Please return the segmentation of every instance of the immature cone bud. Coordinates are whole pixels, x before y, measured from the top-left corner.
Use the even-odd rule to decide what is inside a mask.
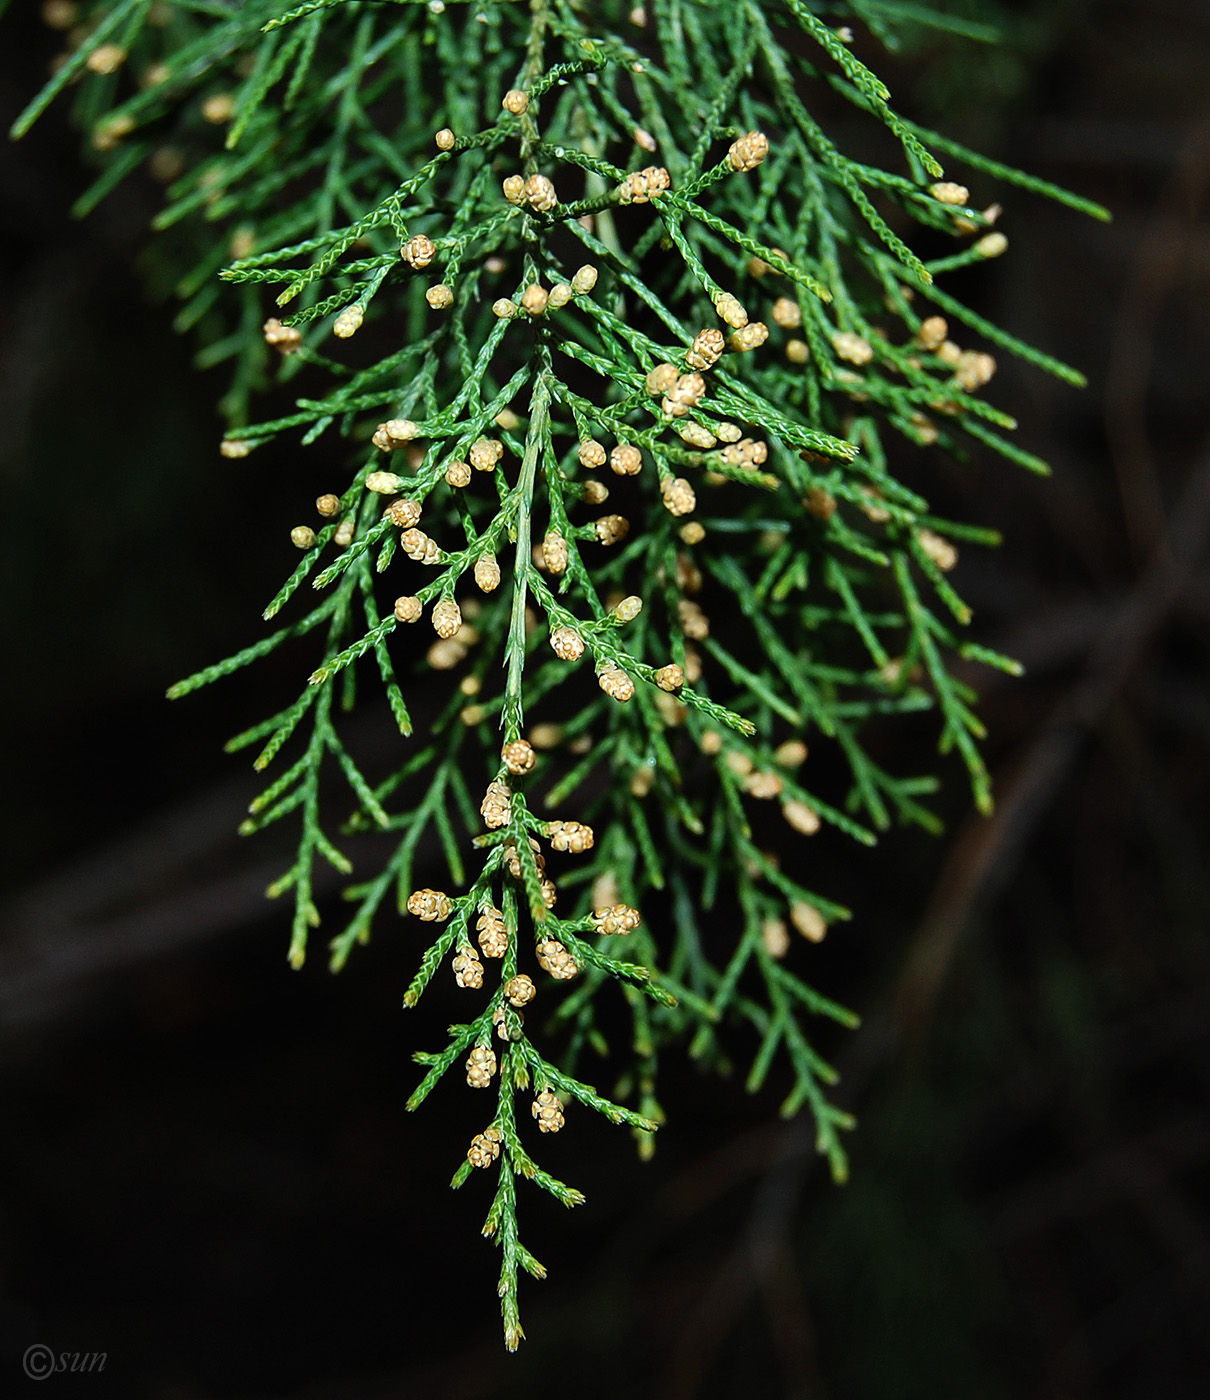
[[[646,183],[647,191],[649,197],[659,192],[670,188],[670,172],[664,167],[649,166],[643,169],[642,174]]]
[[[406,529],[415,526],[421,517],[422,507],[418,501],[402,497],[392,502],[386,513],[392,524],[402,529]],[[383,473],[375,475],[388,475]]]
[[[439,150],[445,151],[449,151],[453,149],[456,143],[455,133],[448,127],[436,131],[434,139]]]
[[[545,311],[549,300],[548,293],[538,283],[527,286],[522,296],[521,304],[524,310],[531,316],[541,316]]]
[[[760,347],[767,341],[769,332],[766,324],[760,321],[752,322],[737,330],[730,340],[730,345],[733,350],[740,353],[747,352]]]
[[[685,677],[682,667],[674,662],[657,670],[654,676],[655,681],[661,690],[671,693],[679,691],[685,683]]]
[[[569,980],[578,973],[579,967],[563,943],[553,938],[539,941],[535,949],[537,960],[540,967],[557,980]]]
[[[576,821],[552,821],[547,824],[546,833],[555,851],[579,854],[593,847],[595,838],[591,827]]]
[[[283,354],[293,353],[301,345],[302,337],[297,327],[285,326],[278,318],[270,318],[263,324],[263,336],[266,343],[276,348]]]
[[[221,125],[230,121],[234,114],[236,104],[234,95],[226,92],[212,94],[202,103],[201,112],[204,121],[214,125]],[[89,62],[91,68],[93,60],[108,46],[104,46],[92,55]],[[97,71],[113,71],[111,70],[93,70]]]
[[[504,986],[504,994],[512,1006],[519,1008],[523,1007],[532,1001],[536,995],[536,987],[530,978],[524,974],[520,974],[509,979]]]
[[[600,505],[609,498],[609,488],[602,482],[598,480],[591,480],[585,483],[583,490],[583,500],[590,505]]]
[[[681,540],[688,545],[699,544],[705,537],[705,528],[699,521],[691,521],[682,526],[679,532]]]
[[[490,555],[484,555],[476,563],[474,569],[474,579],[476,584],[483,593],[490,593],[497,588],[501,580],[501,571],[499,565],[494,556]]]
[[[436,310],[447,309],[452,303],[454,298],[453,291],[447,284],[434,284],[426,290],[425,297],[430,307]]]
[[[798,302],[788,297],[780,297],[774,304],[771,311],[772,318],[777,325],[785,329],[793,329],[802,325],[802,314]]]
[[[610,455],[610,467],[615,474],[629,476],[638,474],[642,467],[642,455],[638,448],[629,444],[617,444]]]
[[[456,602],[450,598],[441,598],[434,606],[431,616],[432,625],[439,636],[443,638],[452,638],[458,631],[462,623],[461,612]]]
[[[743,437],[738,442],[726,445],[722,454],[723,461],[730,465],[753,469],[767,461],[768,452],[767,443]]]
[[[645,381],[645,387],[648,393],[654,396],[659,396],[668,393],[677,382],[679,375],[675,366],[666,362],[657,365],[646,374]]]
[[[522,879],[522,869],[519,855],[514,844],[510,841],[507,846],[508,852],[508,866],[510,874],[516,879]],[[545,867],[545,860],[537,840],[532,836],[528,838],[529,848],[540,876],[543,872]]]
[[[496,779],[489,784],[479,810],[488,829],[499,829],[507,826],[511,818],[511,791],[505,783]]]
[[[1007,249],[1008,245],[1007,237],[1001,232],[995,231],[986,234],[975,243],[974,249],[981,258],[990,259],[1001,256]]]
[[[623,623],[628,623],[639,615],[643,607],[643,600],[636,595],[630,595],[617,604],[613,611],[618,620]]]
[[[416,235],[408,240],[401,248],[401,258],[409,264],[413,269],[420,270],[428,266],[432,261],[436,251],[434,243],[426,235]]]
[[[680,426],[677,431],[682,440],[689,446],[702,450],[709,450],[716,446],[717,440],[716,436],[701,424],[695,423],[685,423]]]
[[[634,682],[627,673],[615,665],[609,663],[598,675],[598,684],[601,690],[613,699],[625,704],[633,697],[635,690]]]
[[[580,295],[589,294],[594,288],[598,279],[597,269],[591,265],[582,265],[570,280],[574,292]]]
[[[936,565],[942,571],[948,571],[955,567],[958,561],[958,551],[952,543],[929,529],[919,529],[916,535],[917,540],[924,552]]]
[[[779,796],[783,789],[783,781],[776,773],[760,771],[749,773],[744,782],[744,787],[750,796],[760,799],[771,799]]]
[[[373,442],[383,450],[392,451],[415,437],[418,431],[417,424],[410,419],[391,419],[379,425],[373,437]]]
[[[524,198],[536,212],[546,212],[552,210],[558,202],[553,183],[545,175],[533,175],[524,182]]]
[[[422,614],[423,606],[418,597],[406,595],[396,599],[394,605],[394,614],[397,620],[404,623],[416,622]]]
[[[994,357],[987,353],[971,351],[964,351],[960,355],[954,367],[954,378],[962,389],[972,392],[990,382],[996,371],[997,366]]]
[[[475,1088],[487,1088],[498,1067],[495,1052],[488,1046],[477,1045],[472,1048],[466,1064],[468,1086]]]
[[[697,505],[696,496],[692,486],[687,479],[678,477],[664,482],[661,487],[661,492],[664,506],[674,516],[682,516],[693,511]]]
[[[290,535],[291,541],[299,550],[307,550],[313,548],[317,541],[316,533],[311,527],[303,525],[293,528]]]
[[[436,543],[421,530],[413,528],[403,531],[400,537],[400,545],[409,558],[427,565],[436,565],[440,560],[440,550]]]
[[[502,184],[502,191],[506,200],[514,204],[520,204],[525,198],[525,179],[520,175],[514,174],[505,178]]]
[[[107,43],[99,46],[91,53],[86,61],[86,65],[91,72],[106,75],[116,72],[126,60],[127,54],[123,47],[115,43]]]
[[[682,599],[677,606],[678,619],[682,630],[687,637],[697,641],[705,640],[709,635],[709,621],[698,604],[692,600]]]
[[[665,417],[682,417],[698,404],[705,391],[705,381],[700,373],[692,372],[678,378],[665,397],[662,404],[662,410]]]
[[[552,647],[559,658],[566,661],[577,661],[584,652],[584,643],[579,634],[572,628],[568,626],[559,626],[552,631],[550,639]]]
[[[649,766],[642,766],[632,774],[629,785],[629,789],[632,795],[640,799],[646,797],[652,789],[655,783],[655,773],[653,768]],[[660,697],[667,700],[667,695]]]
[[[452,669],[462,662],[467,654],[467,647],[462,641],[455,639],[442,639],[434,642],[426,653],[426,661],[434,670],[445,670]]]
[[[754,765],[750,756],[742,751],[731,749],[724,756],[724,760],[728,769],[737,776],[743,778],[748,776],[752,773]]]
[[[924,320],[916,334],[915,340],[918,346],[925,351],[935,351],[946,341],[948,334],[948,325],[946,319],[938,314]]]
[[[790,339],[785,348],[786,357],[792,364],[801,365],[807,363],[810,356],[809,347],[806,342],[800,339]]]
[[[549,296],[549,307],[557,309],[566,305],[572,300],[573,290],[570,284],[565,282],[560,282],[552,287]]]
[[[939,182],[931,185],[929,191],[933,198],[943,203],[954,206],[963,206],[967,204],[969,197],[969,190],[960,184],[952,182]]]
[[[348,338],[355,334],[362,324],[364,319],[364,309],[358,304],[353,304],[343,309],[336,317],[333,326],[333,333],[339,338]]]
[[[339,514],[341,507],[341,502],[339,497],[329,492],[317,498],[316,503],[316,510],[321,517],[330,518]]]
[[[451,963],[457,985],[461,988],[478,990],[483,986],[484,969],[482,964],[472,952],[468,950],[456,955]]]
[[[365,485],[368,490],[380,494],[393,494],[401,489],[404,483],[403,478],[396,473],[383,471],[369,473],[365,479]]]
[[[532,1113],[538,1124],[539,1130],[544,1133],[558,1132],[564,1126],[565,1120],[560,1102],[555,1094],[549,1091],[543,1091],[535,1099],[532,1105]]]
[[[505,1010],[502,1005],[498,1005],[493,1012],[493,1021],[498,1038],[504,1041],[508,1041],[514,1038],[507,1027]],[[515,1013],[516,1021],[524,1023],[524,1013],[517,1009]],[[520,1038],[519,1031],[516,1038]]]
[[[619,903],[615,905],[593,909],[592,919],[599,933],[612,935],[630,933],[641,924],[641,919],[638,911],[624,904]]]
[[[347,547],[353,540],[355,533],[355,522],[351,519],[345,519],[337,527],[333,537],[335,543],[340,547]]]
[[[532,745],[526,739],[518,739],[506,743],[501,750],[501,757],[508,771],[515,776],[520,776],[531,772],[536,765],[537,757]]]
[[[774,759],[780,766],[788,768],[796,768],[802,764],[808,756],[808,749],[806,744],[798,739],[789,739],[780,744],[774,751]]]
[[[252,445],[246,441],[228,438],[224,438],[220,444],[220,454],[226,459],[238,459],[248,456],[252,449]]]
[[[629,532],[629,521],[623,516],[616,514],[612,514],[601,517],[597,520],[594,527],[599,542],[607,546],[618,543],[626,537]]]
[[[503,913],[498,909],[491,907],[481,912],[477,920],[478,942],[484,957],[493,958],[501,958],[507,950],[508,938]]]
[[[695,338],[686,357],[688,363],[692,369],[700,371],[708,370],[715,364],[722,354],[725,347],[725,339],[722,332],[714,328],[701,330]]]
[[[475,1135],[467,1152],[467,1159],[474,1168],[487,1168],[499,1157],[501,1137],[499,1130],[490,1126],[482,1133]]]
[[[135,119],[127,114],[123,114],[106,119],[93,131],[92,140],[93,147],[100,151],[109,151],[115,149],[119,143],[136,128]],[[237,246],[233,240],[232,252],[234,257],[246,257],[253,249],[250,239],[245,252],[241,246]]]
[[[509,298],[499,298],[492,304],[492,311],[495,316],[502,320],[510,319],[518,314],[518,305]]]
[[[820,819],[817,813],[805,803],[798,800],[791,800],[783,803],[782,811],[786,821],[792,828],[804,835],[814,835],[820,828]]]
[[[853,332],[839,331],[831,336],[832,345],[839,358],[855,365],[865,365],[873,359],[873,348],[865,338]]]
[[[503,446],[498,440],[485,438],[479,438],[472,445],[468,453],[471,466],[478,471],[492,471],[503,457]]]
[[[743,172],[752,170],[762,162],[768,152],[769,144],[766,136],[761,131],[753,131],[733,142],[728,151],[729,162],[734,170]]]
[[[44,0],[41,11],[41,17],[44,24],[52,30],[63,31],[71,29],[78,19],[79,7],[75,0]]]
[[[528,109],[529,99],[527,93],[519,89],[512,89],[505,94],[501,103],[504,110],[514,115],[521,115]]]
[[[789,950],[790,944],[789,932],[783,920],[775,918],[765,919],[761,926],[761,938],[767,952],[774,958],[779,960],[784,957]]]
[[[740,329],[748,323],[748,315],[746,310],[734,295],[725,292],[714,305],[718,315],[723,321],[734,329]]]
[[[456,458],[448,464],[445,473],[445,478],[450,487],[462,488],[470,484],[472,476],[472,470],[469,463]]]
[[[587,440],[580,443],[578,453],[580,462],[585,468],[593,469],[604,465],[607,455],[604,446],[595,440]]]
[[[860,488],[861,494],[865,499],[859,506],[863,513],[874,523],[884,523],[890,520],[890,512],[878,503],[882,499],[882,494],[875,487],[864,486]]]
[[[558,575],[564,573],[567,569],[569,560],[567,543],[560,533],[550,532],[545,537],[541,546],[543,560],[546,568],[550,573]]]
[[[666,168],[651,166],[637,172],[630,173],[616,191],[616,197],[619,203],[626,204],[634,203],[641,204],[649,202],[653,195],[670,187],[670,176]]]
[[[411,892],[407,901],[407,911],[425,922],[447,920],[451,915],[451,906],[447,896],[442,892],[426,888]]]
[[[791,906],[791,920],[797,930],[811,942],[820,942],[826,936],[827,924],[819,910],[813,905],[805,901],[798,901]]]

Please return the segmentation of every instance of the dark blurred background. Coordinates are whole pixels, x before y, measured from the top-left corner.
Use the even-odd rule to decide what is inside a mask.
[[[480,1181],[451,1196],[444,1186],[476,1123],[452,1089],[408,1117],[412,1048],[436,1042],[450,1003],[400,1013],[411,958],[389,922],[336,980],[319,963],[288,973],[286,911],[261,896],[287,859],[277,836],[242,844],[232,833],[255,784],[243,758],[224,759],[219,745],[282,693],[271,667],[170,707],[166,684],[260,635],[258,614],[287,566],[298,493],[262,468],[216,456],[218,376],[198,374],[138,268],[158,190],[138,180],[81,224],[66,215],[87,180],[61,113],[0,154],[0,396],[6,740],[0,968],[0,1395],[34,1390],[19,1369],[27,1345],[108,1353],[104,1373],[47,1381],[37,1393],[181,1400],[423,1400],[555,1394],[863,1400],[1179,1400],[1210,1395],[1210,822],[1207,814],[1210,578],[1210,7],[1195,0],[1067,0],[1014,7],[1008,50],[933,41],[880,66],[902,108],[993,154],[1111,206],[1111,226],[974,177],[974,203],[1003,200],[1010,255],[966,277],[957,290],[1014,332],[1088,371],[1090,388],[1077,392],[1002,359],[992,398],[1021,417],[1021,443],[1054,463],[1047,482],[998,462],[936,468],[928,490],[953,513],[1003,529],[1001,552],[966,550],[956,580],[975,608],[978,638],[1025,661],[1024,681],[980,675],[999,805],[992,820],[976,819],[951,768],[943,840],[895,834],[875,853],[829,847],[829,892],[856,905],[857,918],[820,949],[819,982],[865,1015],[863,1030],[824,1038],[845,1075],[839,1097],[859,1115],[849,1185],[833,1187],[815,1162],[807,1123],[779,1124],[774,1093],[754,1100],[668,1060],[661,1094],[673,1114],[652,1164],[638,1164],[622,1135],[583,1120],[545,1147],[590,1201],[571,1215],[523,1192],[523,1233],[552,1276],[522,1289],[529,1342],[511,1359],[501,1349],[493,1293],[497,1253],[477,1236],[488,1198]],[[5,127],[41,81],[54,46],[32,3],[16,3],[0,29],[0,121]]]

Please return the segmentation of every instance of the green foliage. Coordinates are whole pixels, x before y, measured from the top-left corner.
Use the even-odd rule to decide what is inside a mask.
[[[905,477],[925,446],[964,457],[976,446],[1038,471],[1045,465],[1009,441],[1013,420],[981,396],[995,361],[949,339],[955,324],[1073,384],[1079,374],[973,314],[934,279],[1004,251],[995,208],[975,213],[936,157],[1099,214],[1103,212],[911,124],[829,16],[864,22],[885,43],[924,24],[989,39],[984,27],[911,3],[654,0],[637,23],[629,4],[473,3],[104,0],[79,6],[70,54],[14,127],[18,135],[75,82],[76,115],[104,160],[83,212],[146,160],[168,189],[157,222],[176,262],[182,327],[201,331],[203,364],[231,363],[224,454],[244,457],[273,439],[324,445],[353,466],[350,485],[291,535],[303,556],[264,613],[268,620],[316,589],[319,603],[257,644],[171,688],[180,697],[305,636],[316,658],[297,698],[228,743],[286,768],[252,804],[247,833],[288,817],[300,827],[297,857],[269,892],[294,898],[290,963],[301,966],[320,919],[312,889],[317,862],[350,874],[360,832],[388,832],[395,845],[379,869],[345,891],[353,912],[326,945],[338,970],[391,904],[412,929],[437,928],[403,1001],[411,1007],[448,964],[475,1012],[424,1065],[411,1109],[464,1060],[471,1084],[498,1087],[495,1111],[453,1181],[461,1186],[479,1165],[499,1176],[484,1232],[499,1242],[505,1341],[518,1344],[517,1271],[544,1272],[517,1237],[517,1176],[573,1206],[580,1194],[540,1169],[521,1140],[518,1101],[550,1132],[575,1103],[634,1129],[645,1151],[663,1114],[654,1089],[660,1052],[677,1043],[705,1063],[725,1064],[722,1040],[750,1046],[749,1089],[780,1077],[788,1116],[808,1106],[835,1178],[844,1179],[843,1113],[825,1095],[836,1076],[807,1036],[812,1016],[856,1024],[797,970],[827,926],[850,915],[815,887],[807,859],[784,870],[753,833],[753,811],[773,800],[805,840],[823,823],[869,845],[894,822],[937,825],[924,802],[936,778],[895,772],[871,756],[867,735],[897,715],[934,714],[939,750],[958,752],[981,810],[992,802],[965,660],[1014,670],[1013,662],[961,637],[970,612],[948,578],[956,547],[996,543],[994,530],[939,518]],[[628,1011],[630,1067],[610,1099],[579,1078],[584,1057],[609,1051],[598,1016],[610,987]],[[345,715],[377,675],[399,742],[364,763],[349,751]],[[886,139],[887,170],[850,158],[827,132],[859,121]],[[452,893],[415,888],[414,869],[426,838],[442,850]],[[813,781],[802,737],[842,758],[846,779]],[[254,419],[252,393],[273,384],[294,398],[285,417]],[[924,262],[908,242],[914,225],[953,242],[954,254]],[[540,1036],[522,1022],[536,984],[538,1009],[554,1006]],[[539,1053],[538,1040],[563,1031],[558,1065]],[[336,835],[342,785],[353,812]]]

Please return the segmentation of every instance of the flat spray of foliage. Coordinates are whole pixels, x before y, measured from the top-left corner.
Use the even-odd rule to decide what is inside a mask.
[[[517,1271],[544,1272],[517,1237],[517,1177],[573,1206],[581,1195],[537,1166],[526,1144],[583,1106],[631,1127],[647,1149],[662,1114],[655,1095],[656,1060],[669,1043],[719,1064],[723,1037],[752,1053],[748,1087],[782,1079],[787,1116],[808,1106],[834,1177],[844,1178],[843,1114],[824,1095],[835,1074],[810,1045],[809,1018],[856,1019],[804,981],[813,942],[849,914],[817,887],[808,838],[825,823],[868,845],[895,821],[935,825],[923,801],[936,779],[891,772],[867,752],[867,729],[906,712],[935,715],[939,749],[960,754],[981,809],[991,805],[972,688],[953,674],[959,658],[1013,670],[1013,662],[961,637],[970,614],[947,576],[961,544],[994,544],[991,529],[938,518],[894,465],[921,446],[964,457],[974,445],[1038,472],[1045,465],[1009,440],[1015,423],[982,396],[999,348],[1075,385],[1080,375],[983,320],[937,286],[938,275],[1004,252],[997,211],[968,208],[962,169],[1103,212],[910,123],[855,54],[846,18],[891,44],[909,26],[963,24],[898,0],[656,0],[635,10],[628,3],[279,0],[48,0],[43,15],[68,41],[55,75],[14,127],[19,136],[60,92],[71,91],[102,172],[77,207],[84,213],[144,161],[167,189],[157,224],[179,262],[180,324],[203,332],[202,363],[232,362],[224,454],[244,458],[278,435],[351,464],[351,481],[290,536],[302,557],[264,614],[278,630],[171,689],[179,697],[304,636],[314,653],[297,698],[229,742],[278,774],[252,806],[246,832],[286,818],[299,826],[297,858],[270,890],[295,902],[290,962],[300,967],[319,921],[312,885],[317,861],[351,874],[358,831],[389,832],[394,849],[346,891],[352,914],[326,947],[337,970],[390,906],[420,956],[403,1004],[414,1006],[435,974],[456,978],[468,1007],[408,1103],[416,1108],[449,1071],[485,1094],[484,1125],[453,1179],[459,1187],[481,1167],[497,1183],[483,1231],[501,1246],[500,1293],[507,1346],[518,1344]],[[613,988],[629,1012],[630,1062],[610,1100],[578,1077],[585,1054],[608,1052],[596,1013]],[[363,772],[341,731],[363,686],[384,691],[398,739]],[[892,170],[859,163],[834,143],[819,109],[882,133]],[[751,818],[778,805],[804,849],[788,871],[753,838]],[[447,889],[416,889],[412,873],[423,843],[445,853]],[[266,382],[289,386],[294,412],[256,422],[249,401]],[[954,254],[925,264],[909,246],[913,223],[953,238]],[[804,740],[841,755],[846,779],[816,787]]]

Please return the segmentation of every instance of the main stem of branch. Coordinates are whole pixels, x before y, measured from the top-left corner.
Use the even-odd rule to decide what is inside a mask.
[[[519,501],[517,516],[513,603],[507,648],[508,668],[502,716],[505,743],[519,738],[523,720],[522,688],[526,646],[526,613],[528,572],[531,566],[532,542],[532,510],[539,459],[549,441],[551,392],[549,350],[540,340],[535,349],[537,371],[530,409],[530,418],[518,487]]]

